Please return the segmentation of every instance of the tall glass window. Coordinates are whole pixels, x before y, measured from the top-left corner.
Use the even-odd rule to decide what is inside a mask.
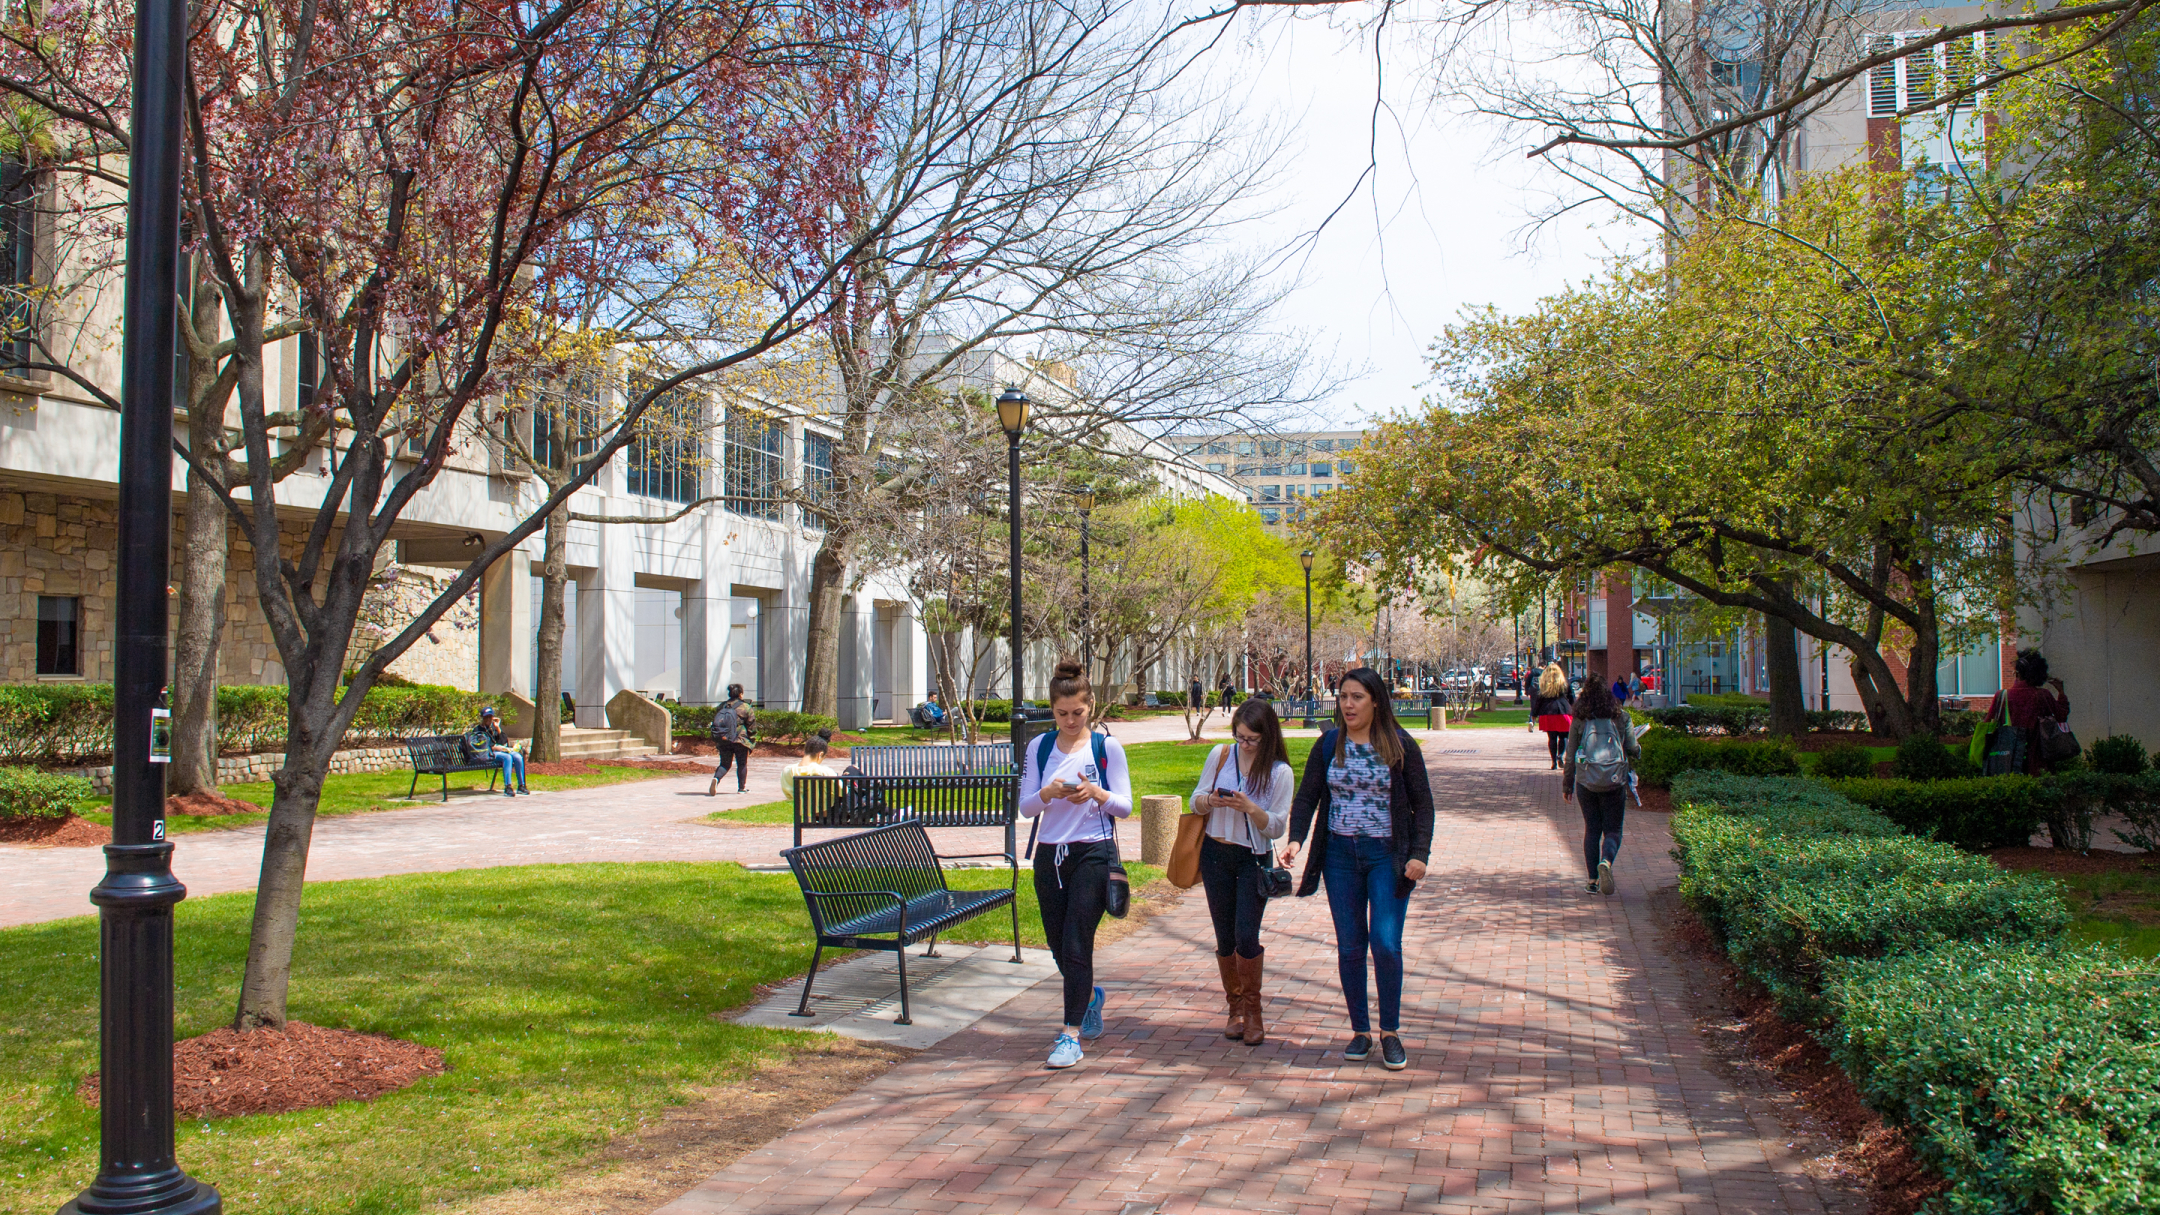
[[[38,596],[36,673],[40,675],[80,675],[80,599],[76,597]]]
[[[654,400],[640,417],[636,436],[627,449],[627,491],[632,494],[685,503],[696,500],[700,494],[700,440],[702,433],[702,410],[700,399],[677,388]]]
[[[9,362],[19,366],[31,357],[30,325],[35,317],[26,292],[35,285],[35,246],[37,181],[35,173],[19,162],[10,161],[0,165],[0,276],[4,276],[5,300],[0,302],[0,323],[6,327],[0,338]]]
[[[553,469],[568,469],[571,460],[591,455],[596,448],[600,419],[599,381],[597,376],[589,373],[554,383],[534,405],[532,420],[531,452],[540,466]]]
[[[831,437],[805,429],[803,437],[802,459],[803,469],[802,481],[804,496],[813,502],[823,502],[834,489],[834,441]],[[800,511],[803,525],[814,530],[823,530],[824,518],[806,505]]]
[[[729,510],[746,516],[774,520],[782,517],[777,497],[784,474],[784,428],[778,420],[740,406],[729,407],[724,432],[724,469]]]

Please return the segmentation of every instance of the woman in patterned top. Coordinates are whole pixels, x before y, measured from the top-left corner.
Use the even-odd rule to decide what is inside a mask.
[[[1396,724],[1386,685],[1376,671],[1363,667],[1346,673],[1339,689],[1335,728],[1325,732],[1311,753],[1294,804],[1283,864],[1294,864],[1301,841],[1311,834],[1313,856],[1304,869],[1296,894],[1309,897],[1324,875],[1337,941],[1339,974],[1353,1031],[1343,1056],[1352,1061],[1369,1057],[1372,1045],[1367,993],[1367,951],[1377,980],[1382,1060],[1390,1071],[1408,1066],[1399,1031],[1403,971],[1402,938],[1409,894],[1425,873],[1434,830],[1434,809],[1427,772],[1417,743]],[[1326,825],[1315,832],[1313,824],[1324,813]]]

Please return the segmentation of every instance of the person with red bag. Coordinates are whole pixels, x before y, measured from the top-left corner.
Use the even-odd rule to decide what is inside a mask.
[[[1572,727],[1573,701],[1569,694],[1569,681],[1558,663],[1547,666],[1540,676],[1532,703],[1531,714],[1536,727],[1547,735],[1551,769],[1560,769],[1567,738]]]

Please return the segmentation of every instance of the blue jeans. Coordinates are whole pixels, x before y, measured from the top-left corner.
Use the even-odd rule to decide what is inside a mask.
[[[520,789],[525,788],[525,757],[513,750],[495,751],[492,756],[502,766],[505,789],[513,787],[513,774],[515,778],[514,786]]]
[[[1369,949],[1377,981],[1381,1033],[1398,1033],[1403,975],[1402,941],[1408,900],[1396,894],[1397,876],[1389,839],[1331,834],[1324,863],[1323,877],[1336,934],[1339,975],[1354,1032],[1370,1033],[1365,956]]]

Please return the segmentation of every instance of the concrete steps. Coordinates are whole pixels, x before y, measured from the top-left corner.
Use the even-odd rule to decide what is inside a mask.
[[[561,731],[561,752],[564,760],[629,758],[658,755],[658,750],[624,730],[579,728],[565,725]]]

